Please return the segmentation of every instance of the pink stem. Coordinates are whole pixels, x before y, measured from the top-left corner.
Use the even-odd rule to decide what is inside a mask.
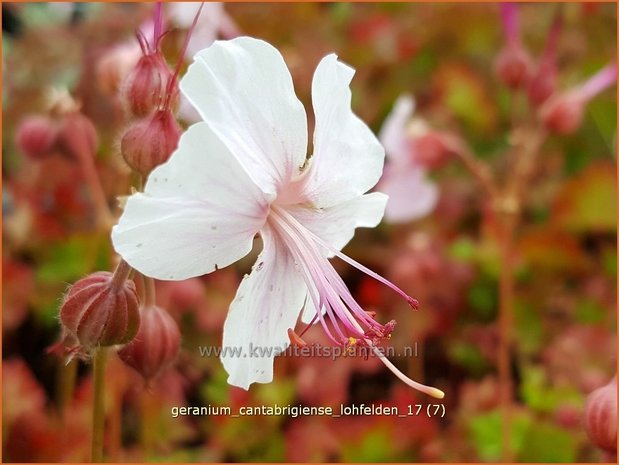
[[[541,58],[541,67],[553,65],[556,59],[556,51],[558,42],[563,25],[563,15],[561,6],[559,5],[551,26],[543,54]]]
[[[506,41],[509,45],[514,45],[519,43],[519,31],[518,8],[516,4],[512,3],[501,3],[500,7],[501,19],[505,35]]]
[[[159,40],[163,26],[162,4],[159,0],[155,5],[153,23],[153,32],[154,36],[153,39],[153,43],[157,48],[159,44]]]
[[[185,59],[186,52],[192,35],[204,5],[203,1],[195,15],[191,26],[187,33],[183,46],[175,67],[173,75],[169,79],[166,88],[166,98],[164,104],[164,108],[169,108],[174,92],[179,74],[183,63]]]

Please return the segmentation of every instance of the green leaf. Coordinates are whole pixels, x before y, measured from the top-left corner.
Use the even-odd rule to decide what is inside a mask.
[[[388,433],[382,429],[373,429],[366,434],[361,441],[356,442],[353,444],[346,444],[342,450],[342,462],[361,462],[378,463],[392,461],[394,457],[392,439]]]
[[[62,242],[48,245],[47,250],[36,273],[36,280],[42,284],[56,284],[60,282],[65,282],[69,284],[95,270],[107,270],[109,266],[109,242],[96,235],[80,236],[75,235]]]
[[[616,169],[614,164],[606,162],[598,162],[590,165],[577,175],[563,185],[555,200],[553,207],[553,216],[556,226],[578,233],[595,232],[614,232],[617,228],[617,202]]]
[[[553,413],[561,405],[567,403],[578,405],[582,404],[582,395],[574,388],[569,386],[561,387],[555,387],[549,384],[544,369],[533,365],[523,366],[522,373],[523,378],[520,390],[521,395],[526,405],[535,411],[542,413]]]
[[[570,463],[575,461],[578,444],[574,436],[570,433],[558,427],[548,423],[535,421],[531,424],[525,436],[519,456],[519,461],[526,462],[541,462],[545,463],[552,462]]]
[[[501,439],[502,429],[500,412],[495,411],[481,414],[471,418],[469,424],[469,433],[476,448],[479,458],[484,461],[496,461],[500,459],[501,455]],[[524,412],[519,412],[512,415],[511,436],[511,446],[513,451],[518,454],[522,448],[525,435],[532,421],[528,414]]]
[[[586,299],[579,302],[576,306],[574,313],[575,319],[578,323],[585,324],[593,324],[603,322],[606,314],[610,310],[608,310],[593,300],[589,299]]]
[[[538,308],[522,300],[518,299],[515,303],[515,309],[514,316],[518,338],[519,348],[525,353],[535,354],[543,342],[543,330]]]
[[[451,360],[455,363],[467,369],[468,372],[475,376],[479,376],[486,372],[489,366],[489,362],[484,357],[480,351],[479,348],[471,344],[462,342],[458,342],[450,345],[449,354]]]
[[[475,254],[475,244],[471,239],[464,237],[455,240],[449,247],[448,252],[449,256],[457,260],[465,262],[470,262],[474,260]]]
[[[471,285],[468,291],[467,298],[468,304],[478,317],[479,317],[484,321],[491,321],[496,315],[498,307],[498,295],[496,282],[486,279],[481,278]]]

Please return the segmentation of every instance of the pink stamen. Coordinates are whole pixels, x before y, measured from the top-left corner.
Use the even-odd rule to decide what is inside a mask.
[[[310,323],[302,332],[301,337],[315,321],[319,319],[329,338],[337,344],[347,347],[351,345],[351,336],[354,341],[370,347],[377,357],[401,380],[411,387],[439,399],[444,397],[444,393],[438,389],[421,384],[409,378],[390,362],[377,347],[377,343],[389,336],[396,324],[393,320],[383,325],[374,320],[369,312],[364,311],[352,296],[342,279],[326,258],[319,253],[317,245],[329,251],[340,258],[393,289],[405,298],[413,308],[418,307],[418,302],[384,278],[331,247],[302,225],[291,215],[281,208],[272,205],[269,219],[271,225],[291,252],[296,261],[301,267],[310,297],[316,309],[316,314]],[[329,319],[340,340],[336,340],[328,329],[325,316]],[[289,329],[289,337],[293,343],[300,336]],[[340,328],[341,323],[347,334]]]
[[[556,53],[558,42],[563,25],[563,17],[561,4],[559,5],[551,26],[541,60],[541,66],[552,66],[555,61]]]
[[[310,231],[308,229],[307,231],[310,237],[320,245],[336,256],[352,266],[385,285],[393,290],[406,300],[409,305],[415,310],[419,309],[419,302],[415,299],[407,294],[395,285],[383,277],[373,271],[332,247]],[[292,217],[295,222],[297,220]]]
[[[331,266],[328,262],[322,266],[316,262],[317,252],[311,250],[311,246],[302,232],[295,228],[280,215],[276,214],[271,216],[275,221],[275,227],[283,232],[282,238],[293,253],[305,272],[304,276],[319,316],[323,316],[320,309],[324,308],[335,330],[340,338],[339,344],[344,343],[348,338],[339,326],[343,324],[346,330],[356,337],[363,337],[363,330],[359,332],[351,323],[346,315],[342,315],[344,306],[340,297],[329,282],[326,274]],[[315,305],[317,300],[313,295],[314,285],[320,296],[319,305]],[[289,215],[285,212],[278,209],[284,215]]]

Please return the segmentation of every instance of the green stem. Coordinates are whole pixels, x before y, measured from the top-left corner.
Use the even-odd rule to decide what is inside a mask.
[[[154,420],[153,415],[154,408],[153,407],[150,392],[145,392],[142,396],[140,404],[140,418],[141,422],[140,429],[140,439],[142,450],[143,458],[146,462],[152,453],[153,447],[153,443],[152,424]]]
[[[73,360],[66,364],[61,359],[59,362],[58,377],[58,405],[61,422],[64,423],[65,415],[65,411],[70,402],[73,395],[76,380],[78,360]]]
[[[156,301],[156,294],[155,283],[154,279],[146,276],[144,276],[145,287],[145,291],[144,306],[147,308],[154,306]]]
[[[105,377],[106,349],[102,347],[95,349],[94,360],[94,374],[93,413],[92,446],[91,463],[101,463],[103,460],[103,443],[105,420]]]
[[[103,188],[95,165],[94,154],[78,151],[80,165],[90,192],[95,210],[97,225],[102,231],[109,231],[115,221],[109,207],[105,193]]]

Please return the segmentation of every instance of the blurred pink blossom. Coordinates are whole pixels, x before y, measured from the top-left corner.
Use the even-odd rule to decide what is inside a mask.
[[[392,223],[401,223],[420,218],[430,213],[436,205],[439,193],[436,185],[426,177],[426,168],[421,164],[411,140],[425,131],[425,124],[421,121],[411,121],[415,105],[414,99],[410,96],[405,95],[398,98],[392,111],[386,119],[379,135],[380,140],[385,149],[387,161],[378,189],[390,196],[385,212],[385,219]]]
[[[199,19],[192,33],[187,47],[186,58],[191,60],[197,52],[208,47],[218,38],[231,39],[240,35],[240,31],[231,16],[225,11],[223,2],[205,2]],[[201,2],[172,2],[167,5],[168,9],[168,16],[172,23],[181,28],[189,29],[200,7]],[[194,123],[201,120],[197,111],[185,97],[181,95],[179,110],[179,116],[184,120],[190,123]]]

